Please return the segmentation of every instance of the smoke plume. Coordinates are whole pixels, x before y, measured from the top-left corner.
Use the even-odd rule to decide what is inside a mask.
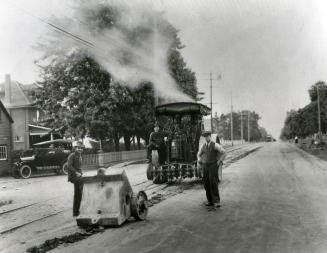
[[[156,94],[167,101],[191,101],[191,98],[183,93],[169,73],[168,62],[168,51],[174,41],[174,35],[167,30],[162,20],[162,15],[145,6],[121,4],[99,1],[88,1],[75,8],[74,15],[67,24],[70,30],[91,44],[78,43],[70,38],[66,38],[61,43],[70,49],[83,47],[92,57],[118,81],[122,84],[134,87],[143,82],[149,82],[153,83]]]

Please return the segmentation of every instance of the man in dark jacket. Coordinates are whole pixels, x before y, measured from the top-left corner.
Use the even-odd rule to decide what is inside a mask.
[[[148,156],[151,161],[151,154],[152,150],[157,150],[158,152],[159,160],[159,164],[164,164],[164,163],[166,159],[166,148],[164,140],[165,134],[162,132],[161,132],[158,124],[156,124],[154,128],[154,133],[153,131],[150,135],[148,149]]]
[[[204,186],[206,193],[207,201],[206,206],[212,206],[215,208],[220,207],[220,198],[218,186],[218,167],[221,162],[220,160],[225,152],[221,145],[212,141],[211,140],[211,132],[207,131],[203,133],[206,141],[199,150],[198,155],[198,160],[201,165],[203,169],[203,178]]]
[[[74,152],[71,153],[68,157],[68,181],[74,184],[74,191],[73,212],[73,216],[75,217],[79,215],[79,211],[82,197],[83,187],[82,176],[81,163],[82,159],[81,155],[83,151],[83,145],[81,142],[77,142],[74,147]]]

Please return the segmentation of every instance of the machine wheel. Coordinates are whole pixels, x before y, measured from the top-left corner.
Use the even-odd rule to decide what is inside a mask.
[[[62,166],[61,172],[63,173],[61,174],[67,175],[68,173],[68,162],[65,162]]]
[[[145,220],[147,216],[148,212],[148,199],[146,194],[144,191],[140,191],[137,195],[133,194],[131,201],[131,212],[133,217],[137,220]]]
[[[159,176],[157,176],[153,178],[153,183],[156,184],[162,184],[163,183]]]
[[[153,165],[150,163],[149,162],[146,173],[147,177],[148,180],[152,180],[153,178]]]
[[[30,166],[28,165],[24,165],[20,167],[19,173],[22,178],[26,179],[30,178],[31,174],[32,174],[32,170]]]

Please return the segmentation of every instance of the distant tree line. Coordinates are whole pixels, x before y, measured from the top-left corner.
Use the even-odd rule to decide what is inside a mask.
[[[241,122],[243,122],[243,139],[247,141],[248,139],[248,129],[250,128],[250,141],[260,141],[265,140],[267,135],[267,131],[263,127],[259,126],[258,120],[259,122],[260,116],[256,112],[252,111],[245,110],[241,112],[232,112],[233,126],[233,139],[237,139],[240,140],[242,135],[242,127]],[[231,140],[231,113],[228,114],[221,114],[219,118],[217,114],[213,120],[213,131],[217,133],[226,140]],[[248,114],[249,116],[249,122],[248,119]],[[249,124],[249,128],[248,127]]]
[[[139,148],[141,138],[147,141],[154,125],[154,113],[155,103],[153,85],[149,82],[145,81],[139,84],[135,89],[122,85],[113,78],[112,74],[104,70],[84,49],[73,50],[70,54],[63,55],[57,52],[58,44],[60,44],[60,38],[56,39],[52,38],[46,45],[41,45],[44,50],[44,56],[41,60],[48,59],[48,64],[40,66],[40,87],[35,94],[38,106],[48,119],[44,124],[49,127],[61,129],[63,135],[67,136],[81,137],[88,136],[98,140],[114,142],[115,151],[119,151],[119,140],[123,137],[126,150],[130,150],[132,141],[136,139]],[[168,67],[171,75],[184,93],[197,100],[196,74],[188,68],[180,52],[183,46],[178,36],[178,31],[159,14],[157,25],[162,26],[167,33],[173,34],[174,41],[170,46],[168,53]],[[102,27],[110,27],[115,24],[115,14],[110,7],[105,6],[93,15]],[[136,28],[130,34],[132,42],[134,36],[146,36],[149,31]]]
[[[319,93],[319,97],[321,125],[321,129],[322,133],[326,133],[327,127],[327,86],[324,81],[319,81],[311,86],[308,91],[310,99],[310,103],[304,107],[297,110],[292,110],[288,112],[285,121],[280,137],[283,139],[290,139],[295,138],[295,136],[301,137],[305,137],[310,136],[318,132],[318,91]]]

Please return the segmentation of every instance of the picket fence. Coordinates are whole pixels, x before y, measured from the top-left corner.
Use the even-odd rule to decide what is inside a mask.
[[[141,160],[146,159],[146,151],[147,150],[144,149],[140,150],[127,151],[115,152],[100,153],[94,154],[84,154],[82,157],[82,164],[85,166],[106,166],[113,163],[118,162],[122,162],[136,160]]]

